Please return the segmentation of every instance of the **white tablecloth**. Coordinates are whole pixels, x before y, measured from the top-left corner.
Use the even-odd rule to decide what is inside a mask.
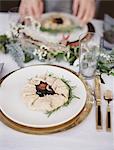
[[[0,150],[77,150],[114,150],[114,129],[113,127],[113,132],[110,133],[106,132],[105,126],[105,122],[106,110],[107,103],[102,99],[102,103],[103,123],[103,130],[99,131],[96,130],[95,121],[95,103],[92,110],[87,118],[79,125],[69,130],[62,132],[54,134],[48,135],[30,135],[18,132],[8,127],[1,122],[0,123]],[[8,73],[18,68],[17,64],[14,61],[9,55],[5,55],[0,53],[0,62],[4,62],[5,63],[4,68],[2,75],[3,76]],[[6,33],[8,30],[8,23],[9,19],[7,13],[0,13],[0,34]],[[113,89],[113,95],[114,93],[114,77],[105,75],[103,75],[103,79],[105,80],[106,84],[102,86],[102,94],[105,89]],[[92,22],[94,25],[97,33],[102,34],[102,21],[94,20]],[[65,63],[60,64],[69,67],[77,72],[77,68],[69,65]],[[26,65],[29,65],[37,62],[35,61],[31,62]],[[114,114],[114,110],[112,107],[112,101],[111,106],[111,110],[113,110],[113,114]],[[113,126],[114,124],[114,117],[112,117],[113,119]],[[89,82],[92,84],[92,81]]]

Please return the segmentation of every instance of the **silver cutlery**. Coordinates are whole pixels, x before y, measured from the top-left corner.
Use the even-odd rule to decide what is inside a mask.
[[[110,90],[106,90],[104,94],[104,99],[108,102],[107,106],[106,119],[106,130],[110,132],[111,132],[112,127],[111,122],[111,111],[109,103],[113,100],[113,98],[112,91]]]
[[[4,64],[4,63],[0,63],[0,72],[1,74]]]

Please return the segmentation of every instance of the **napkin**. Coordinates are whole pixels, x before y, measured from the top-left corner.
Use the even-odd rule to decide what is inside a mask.
[[[103,26],[104,30],[102,41],[101,44],[102,42],[102,47],[107,49],[110,50],[113,48],[114,48],[114,18],[110,17],[109,15],[105,14],[104,18],[104,22]]]

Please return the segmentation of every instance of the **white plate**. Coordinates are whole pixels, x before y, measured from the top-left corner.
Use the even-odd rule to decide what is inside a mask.
[[[82,34],[84,34],[88,32],[88,28],[87,25],[85,25],[80,29],[75,29],[77,30],[74,29],[70,34],[69,42],[70,40],[70,42],[74,41],[79,40],[79,36]],[[43,36],[48,39],[49,42],[60,42],[61,38],[62,40],[63,34],[63,33],[54,34],[46,32],[41,32],[42,36]],[[64,13],[60,13],[63,15],[67,17],[72,20],[73,20],[73,23],[74,21],[76,25],[79,24],[79,20],[74,16],[70,14]],[[41,21],[48,18],[56,13],[54,12],[50,12],[52,13],[46,13],[42,15],[41,20]],[[65,34],[68,35],[68,33]]]
[[[20,124],[23,125],[31,127],[43,127],[41,128],[55,126],[68,121],[77,115],[83,108],[85,104],[86,100],[86,90],[84,85],[80,79],[75,75],[71,72],[65,69],[58,66],[44,65],[39,65],[37,66],[32,66],[21,69],[13,73],[6,78],[2,83],[0,90],[0,103],[1,111],[9,118],[15,122]],[[23,88],[25,85],[28,79],[37,75],[39,75],[47,73],[52,73],[56,76],[62,77],[70,81],[70,85],[72,86],[76,86],[74,90],[74,94],[79,97],[81,98],[79,99],[73,99],[70,104],[66,107],[62,107],[62,108],[55,112],[49,117],[45,114],[43,112],[31,111],[27,108],[22,99],[22,94]]]

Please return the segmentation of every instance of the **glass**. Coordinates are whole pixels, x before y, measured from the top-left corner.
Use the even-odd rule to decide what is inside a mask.
[[[9,24],[12,25],[16,24],[20,22],[20,14],[18,12],[19,8],[18,7],[14,7],[12,8],[8,11],[9,19]]]
[[[94,77],[96,71],[98,58],[100,51],[100,36],[94,33],[88,32],[90,33],[82,34],[80,37],[79,43],[80,43],[79,61],[79,70],[80,74],[84,76],[86,79],[90,79]]]

